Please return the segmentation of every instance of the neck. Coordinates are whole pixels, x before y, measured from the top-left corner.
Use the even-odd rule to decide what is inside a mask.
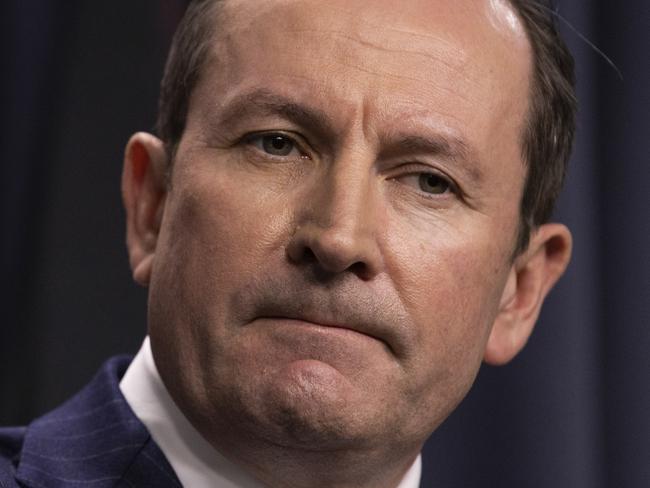
[[[241,466],[270,488],[396,488],[413,465],[420,451],[421,445],[410,449],[399,446],[377,449],[352,449],[314,450],[303,447],[291,447],[263,440],[237,436],[233,439],[223,432],[210,437],[221,441],[217,443],[212,443],[214,447],[233,462]]]

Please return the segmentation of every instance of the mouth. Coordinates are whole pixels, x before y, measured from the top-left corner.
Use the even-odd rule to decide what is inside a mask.
[[[380,289],[371,290],[346,281],[330,286],[323,286],[304,279],[300,276],[287,278],[273,275],[251,282],[235,296],[232,309],[242,311],[237,321],[242,325],[257,322],[273,326],[289,337],[293,330],[303,332],[315,340],[348,341],[374,348],[378,343],[397,361],[407,360],[417,346],[416,337],[417,328],[413,326],[410,315],[393,293]]]
[[[380,340],[379,338],[365,332],[361,331],[357,328],[340,323],[333,322],[316,319],[309,317],[282,315],[271,315],[259,317],[259,319],[266,320],[288,321],[299,325],[314,326],[326,328],[339,329],[343,331],[347,331],[356,333]]]
[[[290,314],[286,313],[282,314],[274,313],[276,314],[267,314],[256,317],[255,321],[262,323],[281,323],[297,329],[305,328],[322,336],[336,336],[340,338],[349,340],[362,338],[367,339],[381,343],[392,354],[396,354],[391,345],[382,337],[368,330],[370,327],[358,324],[350,324],[344,321],[333,320],[321,317],[316,317],[309,314]]]

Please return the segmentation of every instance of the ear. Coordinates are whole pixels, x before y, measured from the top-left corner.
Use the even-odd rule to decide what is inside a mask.
[[[500,365],[507,363],[523,348],[531,334],[545,297],[563,273],[569,262],[571,254],[572,238],[569,230],[562,224],[546,224],[539,227],[532,236],[527,250],[516,258],[510,271],[501,299],[499,311],[487,342],[484,359],[487,364]]]
[[[130,262],[134,280],[144,286],[148,285],[151,274],[153,260],[165,203],[166,191],[166,175],[167,155],[163,142],[151,134],[141,132],[133,135],[126,146],[121,186],[127,220],[126,239]]]

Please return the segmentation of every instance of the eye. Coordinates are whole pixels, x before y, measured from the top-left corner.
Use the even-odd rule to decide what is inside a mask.
[[[434,173],[420,173],[418,176],[418,184],[420,189],[425,192],[431,194],[443,194],[448,192],[451,188],[451,184],[444,178]]]
[[[285,156],[291,153],[294,148],[294,145],[292,141],[286,137],[281,135],[267,135],[261,137],[262,147],[264,151],[274,155],[281,156]]]
[[[284,157],[292,155],[292,153],[296,152],[296,156],[302,157],[302,155],[298,149],[296,144],[292,138],[280,133],[257,134],[249,138],[249,142],[259,150],[270,155],[278,157]]]
[[[416,190],[421,196],[429,198],[447,197],[453,195],[462,197],[462,193],[453,179],[440,172],[424,168],[420,165],[414,166],[406,165],[401,168],[405,174],[399,175],[395,179],[401,183]]]

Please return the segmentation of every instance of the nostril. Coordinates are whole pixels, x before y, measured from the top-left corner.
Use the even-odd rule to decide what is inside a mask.
[[[287,255],[292,262],[297,263],[312,263],[317,261],[318,259],[314,252],[304,241],[299,239],[296,239],[291,242],[287,248]]]
[[[301,260],[302,261],[308,263],[312,263],[317,261],[318,259],[316,255],[313,250],[309,247],[304,247],[302,251]]]
[[[363,280],[368,279],[369,275],[369,269],[365,262],[357,261],[347,268],[351,272]]]
[[[286,250],[288,259],[295,265],[310,265],[317,271],[321,271],[329,275],[345,272],[351,272],[363,279],[370,279],[376,271],[378,266],[378,253],[371,236],[365,235],[357,228],[351,228],[340,225],[336,226],[325,227],[314,225],[300,226],[292,235]]]

